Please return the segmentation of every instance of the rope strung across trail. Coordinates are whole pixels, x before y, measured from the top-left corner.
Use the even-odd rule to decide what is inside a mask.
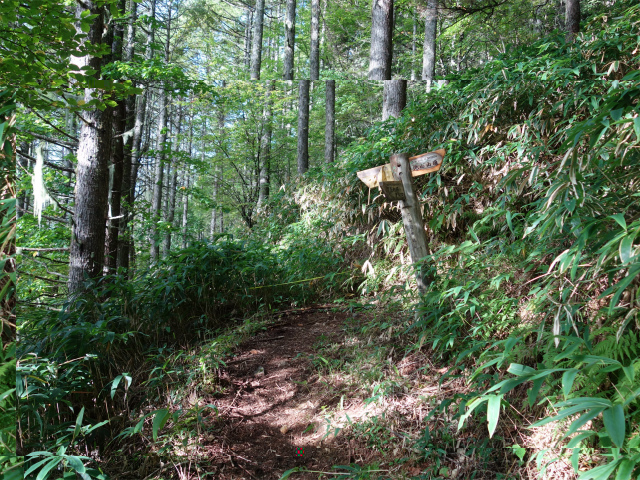
[[[327,277],[325,276],[320,276],[318,277],[317,277],[290,282],[278,284],[268,285],[253,287],[248,288],[247,290],[259,289],[264,288],[282,286],[296,284],[300,283],[309,282]],[[334,275],[346,274],[350,272],[339,272]]]

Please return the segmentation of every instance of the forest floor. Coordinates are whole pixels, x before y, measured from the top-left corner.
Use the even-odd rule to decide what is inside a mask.
[[[433,365],[426,349],[410,349],[404,333],[410,314],[402,309],[367,305],[348,306],[323,305],[277,313],[266,325],[266,329],[240,342],[218,373],[215,389],[194,401],[200,405],[214,405],[218,412],[205,417],[196,445],[182,462],[167,462],[160,475],[144,475],[146,479],[177,478],[183,480],[216,478],[222,480],[256,479],[381,478],[404,479],[451,478],[531,478],[511,450],[502,445],[487,449],[486,427],[483,423],[457,432],[457,421],[452,418],[457,406],[437,408],[444,399],[468,393],[467,383],[461,375],[447,375],[448,366]],[[518,443],[517,433],[505,425],[508,444]],[[431,433],[425,436],[425,425]]]

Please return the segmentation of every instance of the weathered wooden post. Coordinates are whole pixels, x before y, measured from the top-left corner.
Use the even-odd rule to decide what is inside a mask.
[[[358,177],[370,188],[379,187],[388,201],[399,201],[412,263],[417,264],[419,260],[428,255],[427,242],[422,215],[421,206],[413,187],[412,178],[439,170],[445,154],[444,150],[437,151],[410,157],[405,153],[392,155],[388,164],[357,172]],[[422,294],[426,292],[427,282],[424,266],[420,265],[416,272],[418,291]]]
[[[390,161],[394,179],[401,181],[405,196],[404,200],[399,201],[405,231],[412,261],[415,265],[421,259],[428,255],[427,242],[423,219],[420,204],[415,193],[412,182],[411,168],[409,162],[409,156],[405,153],[400,153],[391,156]],[[427,287],[424,276],[424,268],[420,265],[416,271],[416,278],[418,290],[420,294],[424,294]]]

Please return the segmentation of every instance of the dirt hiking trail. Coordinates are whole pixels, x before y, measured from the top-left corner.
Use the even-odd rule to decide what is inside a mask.
[[[327,430],[322,410],[336,405],[341,398],[330,398],[332,390],[321,380],[309,358],[313,351],[313,345],[320,336],[336,342],[341,341],[341,333],[347,313],[333,311],[328,307],[313,307],[283,314],[278,322],[272,325],[265,331],[247,340],[237,348],[236,354],[222,371],[220,381],[227,394],[205,400],[220,409],[216,427],[221,429],[217,434],[208,436],[204,448],[210,452],[216,479],[278,479],[286,471],[294,467],[303,467],[318,471],[330,471],[333,465],[349,465],[354,459],[346,440],[325,435]],[[319,473],[295,473],[289,478],[296,479],[318,478]]]

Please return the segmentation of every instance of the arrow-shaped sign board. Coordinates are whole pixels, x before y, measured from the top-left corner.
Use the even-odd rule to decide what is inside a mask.
[[[443,159],[446,153],[444,149],[440,149],[433,152],[422,154],[409,158],[412,178],[439,170],[441,167]],[[391,164],[386,164],[357,172],[357,176],[370,188],[375,188],[379,186],[379,182],[385,182],[397,180],[397,173],[395,176]]]

